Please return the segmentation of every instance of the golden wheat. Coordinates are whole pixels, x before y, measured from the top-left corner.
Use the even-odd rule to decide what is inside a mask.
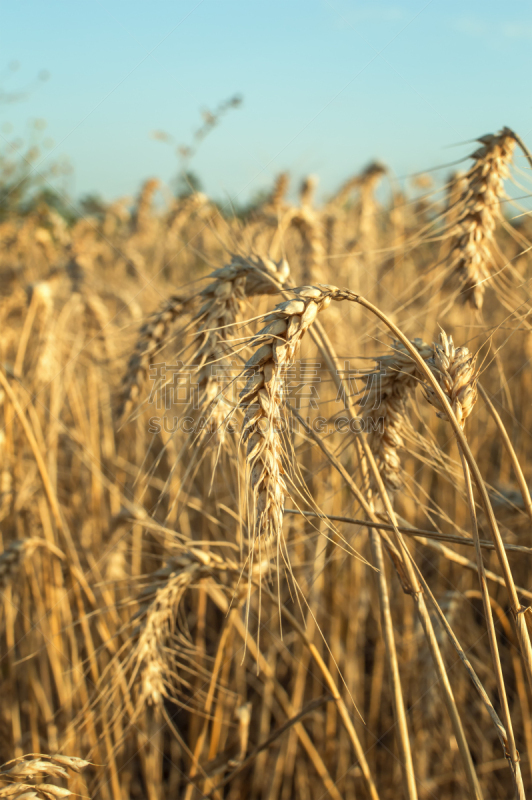
[[[349,180],[323,204],[314,196],[315,180],[305,180],[295,206],[287,195],[288,175],[282,174],[255,207],[227,210],[200,192],[154,204],[155,180],[146,182],[135,199],[121,199],[72,222],[44,201],[28,212],[13,208],[0,217],[0,630],[3,678],[0,694],[1,795],[9,797],[83,796],[103,800],[167,797],[267,800],[342,798],[526,798],[532,789],[531,652],[529,645],[531,562],[529,500],[531,405],[529,278],[532,226],[522,207],[514,220],[501,213],[510,178],[529,183],[512,149],[522,141],[505,129],[483,138],[466,175],[448,179],[444,173],[375,188],[388,169],[374,164]],[[175,389],[192,379],[195,397],[176,401],[154,418],[149,395],[167,390],[159,367],[169,359],[177,370]],[[220,449],[208,450],[199,422],[214,428]],[[241,441],[223,433],[227,419],[241,422]],[[477,352],[486,351],[477,403]],[[472,320],[456,297],[484,310]],[[391,330],[394,340],[379,359],[374,355]],[[244,375],[247,386],[236,401],[232,389]],[[83,760],[35,753],[79,753]],[[136,345],[131,336],[145,320]]]

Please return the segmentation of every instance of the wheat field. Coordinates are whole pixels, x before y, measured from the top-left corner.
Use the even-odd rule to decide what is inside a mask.
[[[120,200],[68,221],[44,200],[27,212],[7,208],[0,219],[0,572],[1,594],[0,797],[22,798],[88,797],[106,800],[227,798],[256,800],[525,798],[532,793],[532,503],[528,486],[532,478],[532,294],[532,220],[527,210],[532,160],[520,136],[506,128],[478,140],[457,171],[443,169],[400,184],[387,166],[373,162],[324,202],[316,202],[316,178],[309,176],[292,202],[290,176],[280,174],[267,197],[243,212],[221,207],[197,190],[169,199],[156,180],[146,181],[134,203]]]

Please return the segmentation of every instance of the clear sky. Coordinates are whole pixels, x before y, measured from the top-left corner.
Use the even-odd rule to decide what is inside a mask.
[[[29,85],[41,69],[49,70],[50,80],[37,86],[23,102],[0,106],[0,128],[8,120],[21,135],[29,118],[44,117],[54,145],[38,168],[59,156],[68,156],[75,170],[69,187],[74,197],[96,191],[106,198],[135,194],[142,179],[153,176],[168,182],[180,166],[172,148],[150,137],[152,130],[167,130],[179,144],[189,144],[201,122],[200,109],[210,109],[236,93],[243,95],[242,107],[230,111],[204,141],[190,165],[211,195],[244,200],[271,183],[276,173],[287,168],[297,181],[308,172],[317,174],[326,193],[375,157],[388,163],[399,176],[458,158],[471,150],[471,145],[446,150],[451,145],[509,125],[532,143],[532,3],[526,0],[508,3],[473,0],[405,0],[394,3],[345,0],[0,0],[0,68],[16,59],[21,69],[1,81],[4,92]],[[13,135],[3,132],[0,144]]]

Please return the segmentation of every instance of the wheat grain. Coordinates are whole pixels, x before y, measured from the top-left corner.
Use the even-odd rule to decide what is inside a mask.
[[[442,330],[439,339],[439,343],[434,345],[434,353],[427,363],[431,368],[447,397],[458,422],[463,429],[467,418],[471,414],[477,398],[477,381],[476,358],[467,347],[455,347],[452,338]],[[448,418],[442,407],[441,402],[432,388],[424,384],[425,397],[430,404],[439,409],[438,414],[443,420]]]

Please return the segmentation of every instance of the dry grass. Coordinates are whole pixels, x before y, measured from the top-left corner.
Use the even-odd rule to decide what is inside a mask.
[[[385,166],[372,163],[321,206],[315,201],[315,178],[303,182],[297,205],[290,204],[288,175],[280,174],[265,202],[243,217],[228,216],[200,192],[155,210],[156,181],[147,181],[133,209],[118,200],[98,215],[69,224],[48,207],[0,222],[0,556],[2,684],[0,699],[0,796],[53,798],[74,795],[112,800],[168,797],[266,800],[524,798],[532,792],[531,503],[528,486],[532,476],[530,217],[511,197],[511,180],[529,192],[529,164],[519,139],[507,129],[481,139],[468,172],[399,191]]]

